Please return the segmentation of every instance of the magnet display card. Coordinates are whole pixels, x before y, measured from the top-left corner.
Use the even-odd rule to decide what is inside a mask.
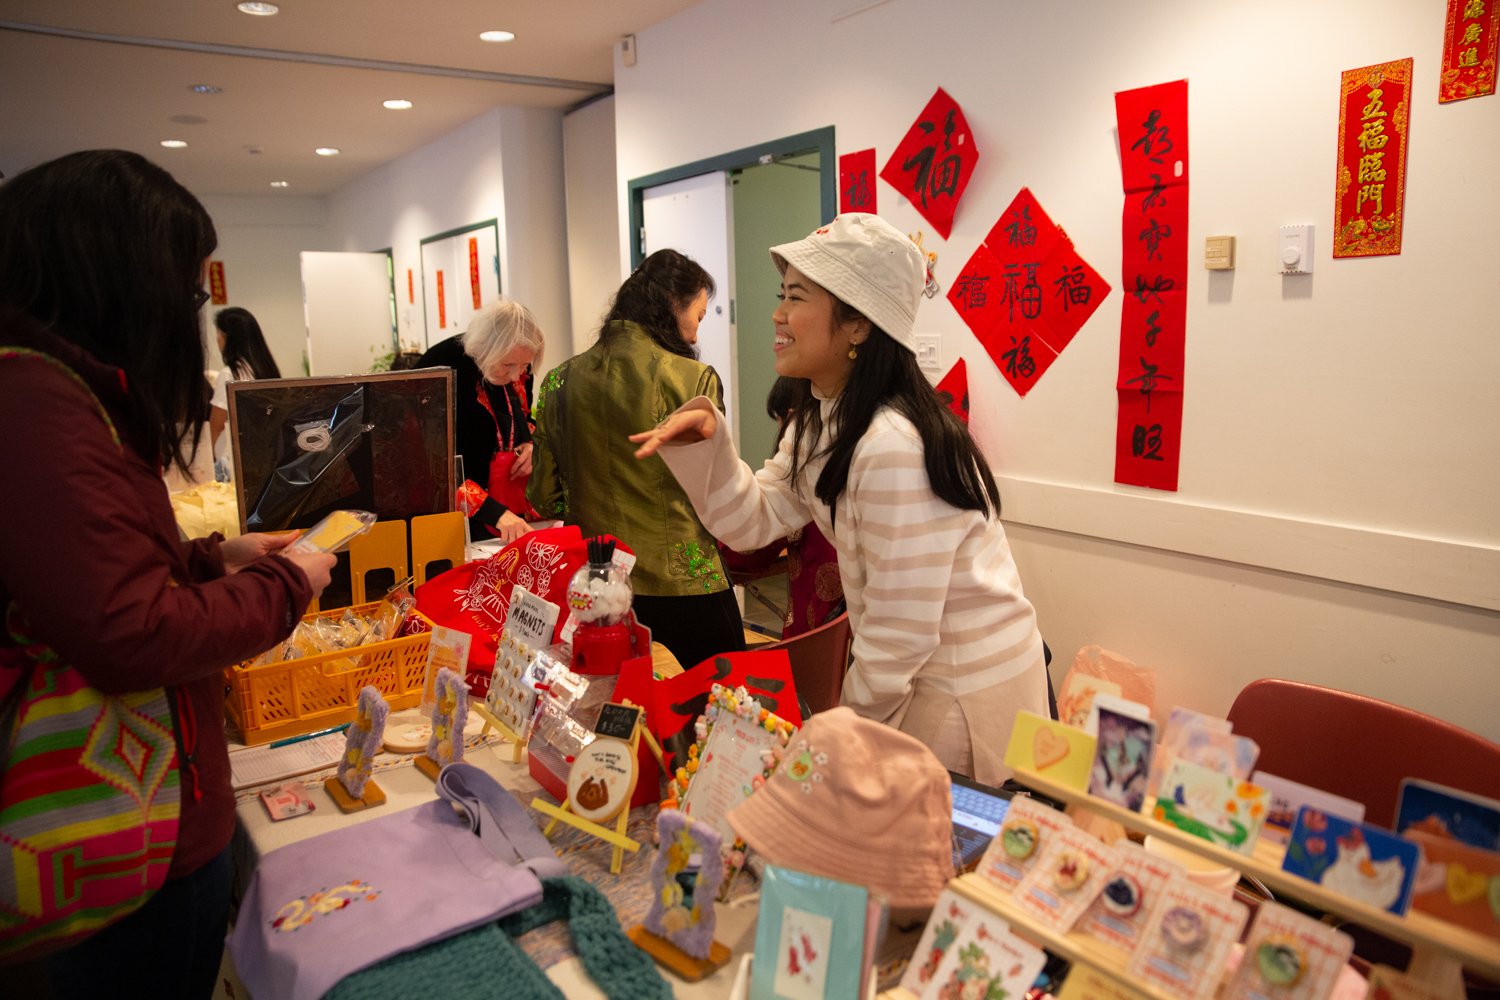
[[[1134,949],[1144,937],[1148,919],[1168,882],[1186,877],[1182,866],[1129,841],[1122,840],[1112,845],[1119,858],[1117,870],[1107,878],[1100,892],[1077,925],[1079,930],[1109,944],[1129,951]]]
[[[1014,935],[1004,920],[986,911],[978,915],[965,926],[955,944],[946,954],[936,974],[920,995],[923,1000],[945,1000],[950,997],[1003,998],[1025,996],[1046,963],[1046,953]]]
[[[1060,933],[1068,932],[1101,890],[1119,865],[1119,856],[1115,850],[1077,827],[1063,830],[1049,841],[1038,861],[1019,882],[1014,891],[1014,899],[1020,907],[1041,924]]]
[[[1217,989],[1233,945],[1238,939],[1248,919],[1248,907],[1216,891],[1182,879],[1169,881],[1148,920],[1147,933],[1127,966],[1128,974],[1174,996],[1190,998],[1211,998]]]
[[[1353,938],[1317,920],[1275,902],[1261,902],[1246,940],[1243,956],[1221,996],[1221,1000],[1321,1000],[1330,995],[1344,966],[1353,952]]]
[[[977,917],[987,918],[993,922],[1001,922],[993,914],[949,889],[945,889],[939,897],[912,957],[903,974],[900,985],[918,996],[924,995],[929,986],[935,982],[936,974],[965,927]]]

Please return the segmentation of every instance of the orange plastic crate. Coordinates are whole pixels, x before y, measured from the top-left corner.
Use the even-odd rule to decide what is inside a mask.
[[[415,706],[420,702],[431,635],[424,633],[323,654],[251,667],[248,661],[225,669],[227,714],[249,746],[336,726],[354,720],[359,692],[366,686],[375,685],[394,711]],[[343,608],[306,615],[304,620],[341,617]],[[355,613],[366,617],[378,607],[378,602],[354,606]]]

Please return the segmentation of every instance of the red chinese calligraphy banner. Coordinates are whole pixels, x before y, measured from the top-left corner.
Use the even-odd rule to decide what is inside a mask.
[[[1447,16],[1440,72],[1439,103],[1446,103],[1495,93],[1497,72],[1497,47],[1500,43],[1500,0],[1448,0]]]
[[[1122,279],[1124,294],[1121,316],[1115,482],[1167,491],[1177,490],[1181,446],[1185,355],[1189,171],[1187,80],[1182,80],[1115,94],[1124,199],[1122,218]]]
[[[482,298],[477,238],[472,237],[468,240],[469,272],[473,309],[478,310],[482,304]]]
[[[940,399],[966,427],[969,422],[969,396],[966,365],[965,359],[960,358],[935,386],[935,391]]]
[[[413,269],[407,269],[408,299],[409,304],[414,304],[414,278]]]
[[[446,303],[444,274],[443,270],[436,270],[436,291],[439,326],[440,330],[446,330]]]
[[[1022,188],[962,269],[946,296],[1010,385],[1022,396],[1026,395],[1111,291],[1110,286],[1079,254],[1066,233],[1052,221],[1028,188]]]
[[[1404,188],[1413,58],[1343,72],[1341,82],[1333,250],[1334,258],[1400,254],[1402,241]]]
[[[955,212],[980,156],[962,110],[946,92],[939,88],[910,128],[879,175],[905,197],[945,240],[949,237]]]
[[[209,267],[209,288],[211,304],[220,306],[228,304],[223,261],[211,261]]]
[[[876,150],[871,148],[839,156],[839,175],[840,213],[850,212],[877,213],[876,176]]]

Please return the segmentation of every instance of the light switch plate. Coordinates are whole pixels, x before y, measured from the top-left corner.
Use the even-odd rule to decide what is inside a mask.
[[[916,353],[916,358],[919,365],[925,372],[941,373],[941,366],[940,347],[941,339],[939,335],[919,335],[915,335]]]
[[[1233,270],[1235,265],[1235,236],[1208,236],[1205,245],[1204,268],[1211,270]]]

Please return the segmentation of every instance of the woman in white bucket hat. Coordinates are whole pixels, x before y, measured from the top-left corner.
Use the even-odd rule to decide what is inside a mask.
[[[769,252],[783,276],[781,304],[773,315],[777,374],[803,380],[803,393],[777,454],[757,473],[739,459],[722,419],[708,399],[693,399],[652,429],[631,436],[642,458],[660,452],[705,524],[724,543],[742,551],[758,548],[811,521],[835,544],[854,634],[853,661],[845,680],[841,701],[862,715],[896,726],[927,744],[948,768],[996,785],[1009,776],[1002,760],[1017,709],[1048,713],[1043,646],[999,520],[999,493],[984,457],[933,391],[915,361],[913,328],[926,277],[922,254],[906,236],[875,215],[844,214],[802,240],[774,247]]]

